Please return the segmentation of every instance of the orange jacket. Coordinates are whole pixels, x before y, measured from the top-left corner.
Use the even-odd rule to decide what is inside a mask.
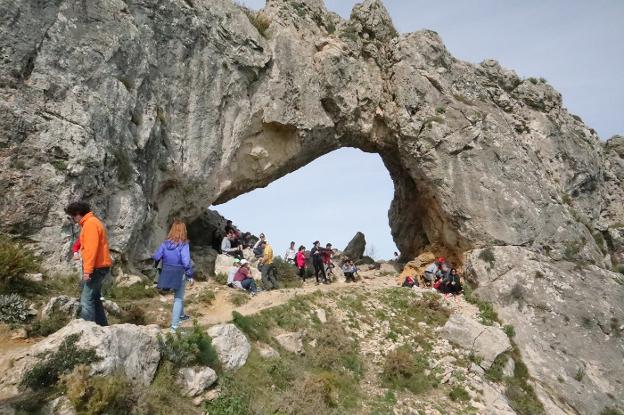
[[[110,255],[107,235],[106,231],[101,221],[92,214],[94,213],[90,212],[82,218],[80,222],[81,230],[80,237],[82,261],[83,261],[83,272],[91,274],[95,268],[106,268],[112,266],[112,261]]]

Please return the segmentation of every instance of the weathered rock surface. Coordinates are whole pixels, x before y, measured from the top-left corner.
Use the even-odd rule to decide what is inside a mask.
[[[182,388],[183,394],[190,397],[195,397],[203,393],[208,388],[216,382],[218,377],[215,371],[209,367],[193,367],[189,368],[183,368],[178,371],[178,382]]]
[[[113,1],[90,6],[75,0],[53,2],[37,9],[24,0],[1,4],[0,45],[5,52],[0,68],[1,188],[5,196],[0,203],[0,230],[28,237],[53,265],[65,257],[70,241],[61,207],[71,198],[88,197],[108,225],[113,251],[131,259],[146,258],[163,238],[170,217],[180,214],[189,221],[200,216],[209,204],[223,202],[256,187],[260,187],[334,149],[350,146],[380,153],[397,189],[389,214],[393,235],[403,255],[413,257],[427,244],[458,250],[494,243],[526,246],[562,257],[566,243],[579,243],[579,256],[603,265],[604,259],[591,234],[623,226],[620,138],[605,147],[593,131],[562,108],[560,95],[546,82],[522,79],[490,59],[476,66],[453,58],[433,31],[398,34],[379,0],[366,0],[354,10],[351,20],[344,21],[327,12],[321,3],[302,3],[301,11],[285,1],[270,1],[263,12],[272,23],[262,36],[240,7],[227,0],[204,2]],[[322,22],[335,22],[336,30],[330,34]]]
[[[279,357],[279,353],[272,347],[266,344],[257,344],[258,354],[259,352],[260,356],[266,359],[270,359],[277,358]]]
[[[303,337],[302,333],[298,332],[285,332],[287,333],[282,333],[275,336],[275,339],[282,348],[287,351],[291,353],[301,354],[304,352]]]
[[[366,241],[365,236],[362,232],[357,232],[356,234],[347,245],[343,251],[343,255],[351,259],[356,260],[360,259],[364,254],[366,245]]]
[[[158,347],[157,336],[160,330],[156,325],[142,326],[137,326],[129,324],[122,324],[105,327],[100,327],[94,323],[81,320],[74,320],[65,327],[39,342],[25,349],[20,349],[16,352],[4,354],[0,357],[0,370],[3,374],[0,378],[0,398],[7,398],[17,394],[17,387],[24,373],[39,361],[38,354],[54,352],[66,337],[75,333],[82,334],[76,346],[86,348],[93,348],[101,360],[91,365],[91,371],[93,375],[107,375],[121,370],[131,380],[145,384],[149,384],[152,380],[160,360],[160,353]]]
[[[58,312],[64,315],[68,315],[73,318],[77,317],[80,309],[80,304],[79,300],[65,295],[61,295],[56,297],[50,298],[46,304],[41,311],[41,318],[48,318],[54,313]]]
[[[221,324],[209,328],[207,332],[212,338],[212,343],[218,353],[219,359],[222,364],[224,369],[229,370],[234,370],[243,366],[246,362],[251,349],[251,345],[243,333],[233,324]]]
[[[595,266],[563,261],[557,262],[521,247],[492,247],[494,260],[491,264],[479,258],[481,251],[477,250],[468,254],[466,265],[468,275],[480,284],[475,293],[485,300],[493,302],[498,315],[504,323],[513,325],[516,333],[514,339],[529,370],[536,382],[536,391],[550,414],[599,414],[604,408],[624,401],[624,368],[620,363],[624,358],[621,324],[624,320],[624,276]],[[580,370],[584,374],[579,382],[575,378]]]
[[[500,329],[492,326],[485,326],[474,320],[460,314],[454,314],[449,319],[441,331],[441,335],[448,340],[466,349],[483,358],[479,365],[485,369],[488,370],[498,355],[511,349],[511,345],[509,340],[505,333]]]

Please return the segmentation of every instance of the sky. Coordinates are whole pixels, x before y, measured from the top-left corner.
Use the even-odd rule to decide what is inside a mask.
[[[564,106],[571,112],[579,116],[605,140],[616,134],[624,134],[624,0],[449,0],[445,1],[401,0],[384,0],[398,32],[405,33],[429,28],[439,33],[450,52],[457,58],[476,63],[491,57],[524,77],[543,77],[563,95]],[[396,248],[390,234],[387,212],[393,196],[393,184],[379,156],[352,149],[341,149],[325,156],[261,189],[256,190],[214,208],[243,229],[254,233],[265,232],[278,253],[285,251],[291,239],[308,246],[316,239],[332,243],[341,250],[358,230],[365,232],[368,250],[372,244],[376,259],[389,259]],[[347,19],[356,0],[327,0],[326,7]],[[265,0],[243,0],[242,3],[253,9],[263,8]],[[312,178],[318,175],[329,178],[315,189]],[[259,217],[254,206],[266,206],[267,212]]]

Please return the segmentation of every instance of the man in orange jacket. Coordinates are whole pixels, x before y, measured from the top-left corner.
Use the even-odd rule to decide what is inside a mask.
[[[103,224],[93,213],[86,202],[72,202],[64,209],[73,222],[77,223],[81,226],[80,241],[83,264],[82,288],[80,301],[81,305],[80,318],[89,321],[93,321],[102,326],[107,326],[107,321],[101,298],[101,289],[104,278],[108,275],[112,262],[110,255],[107,234]]]

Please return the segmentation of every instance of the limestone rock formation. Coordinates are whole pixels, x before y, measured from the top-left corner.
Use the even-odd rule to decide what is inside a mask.
[[[360,259],[364,254],[366,243],[365,235],[361,232],[357,232],[345,248],[343,252],[344,256],[356,260]]]
[[[181,368],[178,372],[178,381],[183,390],[183,394],[190,397],[195,397],[201,394],[209,387],[217,381],[217,375],[215,371],[209,367],[193,367],[189,368]]]
[[[558,262],[522,247],[507,246],[491,248],[491,261],[484,260],[481,249],[468,253],[466,265],[468,276],[479,280],[476,295],[495,304],[497,312],[504,323],[513,325],[516,333],[514,339],[531,374],[536,382],[536,391],[550,414],[599,414],[604,408],[624,401],[624,369],[618,364],[624,357],[622,338],[624,331],[624,307],[621,300],[624,296],[624,276],[595,266],[563,261]]]
[[[212,338],[212,343],[216,350],[224,369],[229,370],[234,370],[243,366],[246,362],[251,349],[251,345],[243,333],[233,324],[221,324],[209,328],[207,332]]]
[[[74,320],[65,327],[39,342],[27,348],[10,353],[3,353],[0,359],[0,370],[3,374],[0,378],[0,397],[5,398],[17,395],[17,387],[24,373],[32,367],[39,359],[39,355],[56,350],[66,337],[75,333],[80,333],[80,338],[76,345],[85,348],[93,348],[101,360],[91,365],[91,371],[93,375],[108,375],[121,370],[130,380],[148,385],[152,380],[160,360],[160,353],[158,347],[157,336],[160,330],[156,325],[144,326],[137,326],[129,324],[122,324],[105,327],[101,327],[92,322],[81,320]]]
[[[0,231],[21,237],[41,254],[48,268],[66,267],[73,232],[62,210],[68,199],[87,198],[105,221],[117,263],[130,267],[149,256],[164,236],[170,220],[177,215],[192,223],[212,204],[219,204],[270,182],[341,146],[379,153],[394,182],[395,196],[388,213],[392,234],[404,258],[413,258],[425,248],[458,257],[469,251],[466,265],[481,294],[494,302],[502,318],[517,327],[517,343],[550,413],[599,413],[612,398],[621,400],[621,350],[613,333],[623,319],[621,278],[607,269],[624,260],[624,138],[616,136],[605,143],[580,119],[563,108],[561,95],[543,80],[522,78],[490,59],[474,65],[452,57],[435,31],[398,34],[380,0],[366,0],[355,7],[349,21],[327,11],[320,0],[269,0],[262,12],[267,28],[230,0],[157,1],[141,0],[94,2],[59,0],[36,6],[26,0],[0,1]],[[479,259],[479,248],[494,246],[495,262]],[[555,372],[567,380],[583,366],[584,380],[557,383]]]

